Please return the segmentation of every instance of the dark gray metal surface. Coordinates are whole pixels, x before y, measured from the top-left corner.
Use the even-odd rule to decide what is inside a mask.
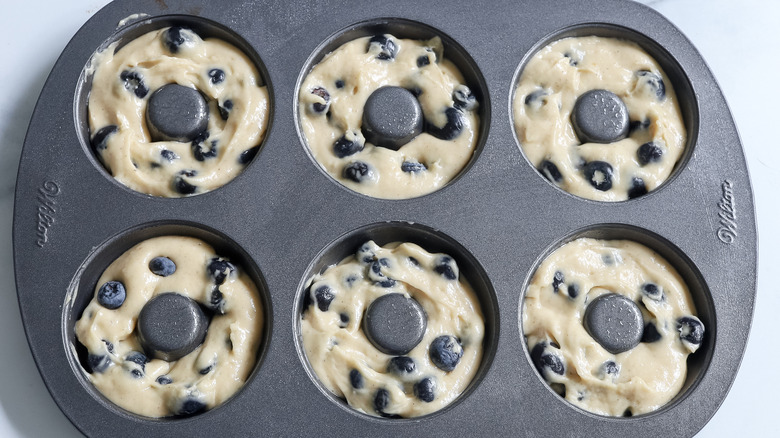
[[[427,318],[425,312],[417,301],[398,293],[391,293],[382,296],[373,301],[366,311],[363,324],[365,334],[375,347],[386,354],[399,355],[408,353],[422,341],[427,324]]]
[[[588,333],[606,350],[614,354],[625,352],[637,346],[642,338],[644,323],[641,311],[637,305],[628,297],[614,293],[609,293],[598,297],[586,306],[583,323]]]
[[[355,1],[213,2],[133,0],[113,3],[96,14],[73,38],[50,74],[32,118],[20,164],[14,216],[14,256],[19,303],[30,347],[47,387],[66,416],[88,436],[312,436],[316,435],[391,436],[691,436],[701,429],[724,400],[739,367],[750,327],[756,288],[756,231],[752,192],[740,140],[719,88],[698,52],[674,26],[647,7],[623,0],[499,1],[482,8],[463,1],[425,4],[409,0],[370,4]],[[264,340],[257,367],[243,390],[222,406],[192,418],[151,420],[128,413],[107,402],[83,377],[72,325],[91,297],[99,274],[114,258],[143,239],[162,234],[185,234],[202,238],[247,268],[259,286],[266,315]],[[326,393],[301,355],[298,318],[308,277],[353,251],[369,237],[378,241],[411,240],[430,251],[447,250],[478,292],[486,319],[485,357],[474,382],[455,404],[429,417],[406,420],[379,419],[356,413]],[[264,146],[242,175],[220,189],[188,199],[161,199],[135,193],[110,178],[91,151],[86,133],[84,68],[94,50],[110,40],[120,19],[142,12],[154,18],[151,25],[137,24],[118,30],[128,39],[157,27],[178,23],[238,44],[253,60],[260,60],[272,99],[271,123]],[[565,241],[581,236],[631,239],[651,247],[672,263],[688,283],[706,332],[701,348],[689,360],[689,375],[680,395],[658,412],[630,418],[605,418],[577,409],[560,399],[541,379],[531,363],[519,321],[523,290],[538,262]],[[460,66],[479,101],[482,126],[478,151],[466,171],[446,188],[420,198],[397,201],[371,199],[338,186],[310,157],[297,130],[297,87],[307,68],[323,55],[316,48],[331,49],[351,37],[388,31],[400,37],[429,37],[431,27],[443,33],[446,54]],[[689,149],[672,178],[658,190],[635,200],[611,204],[583,200],[560,191],[545,180],[523,156],[513,133],[511,102],[519,69],[536,50],[554,38],[586,34],[617,36],[637,41],[662,64],[677,92],[688,130]],[[454,40],[465,52],[450,50]]]
[[[394,86],[385,86],[374,91],[367,100],[364,109],[362,130],[367,141],[376,145],[396,150],[413,139],[423,131],[423,119],[422,110],[416,97],[409,91],[403,88]]]
[[[172,292],[158,295],[147,302],[138,316],[137,324],[138,338],[146,353],[152,357],[168,361],[175,361],[187,355],[203,342],[210,322],[196,301],[177,293]]]
[[[185,142],[195,139],[199,134],[207,129],[209,116],[207,103],[198,90],[176,84],[169,84],[159,88],[150,96],[146,113],[146,119],[150,133],[155,142],[169,140]]]
[[[629,115],[624,103],[620,97],[609,91],[601,89],[595,89],[587,92],[578,97],[571,116],[571,120],[576,133],[581,142],[610,143],[618,141],[626,137],[629,129]]]

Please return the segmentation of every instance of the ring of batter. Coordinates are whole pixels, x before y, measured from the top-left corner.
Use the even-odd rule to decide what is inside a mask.
[[[655,252],[640,244],[625,240],[610,241],[581,238],[564,245],[546,258],[535,272],[522,301],[522,326],[533,364],[548,384],[569,402],[593,413],[612,416],[632,416],[657,410],[677,395],[686,379],[688,355],[700,347],[704,334],[704,326],[695,315],[695,308],[686,284],[673,267]],[[611,292],[631,298],[641,311],[644,323],[641,342],[630,350],[615,354],[609,352],[590,336],[583,323],[586,307],[598,297]]]
[[[554,42],[539,50],[524,67],[516,88],[513,103],[514,122],[517,138],[526,157],[541,174],[555,185],[576,196],[599,201],[619,201],[639,197],[655,189],[670,177],[685,148],[686,130],[672,83],[656,61],[635,43],[619,39],[589,36],[565,38]],[[627,108],[630,122],[627,138],[607,144],[580,142],[572,123],[571,115],[578,97],[584,93],[596,89],[608,90],[618,96]]]
[[[193,415],[220,405],[240,389],[254,368],[262,333],[263,313],[256,286],[243,269],[216,254],[208,244],[192,237],[164,236],[146,240],[131,248],[109,265],[98,280],[94,297],[74,326],[77,340],[88,350],[86,375],[91,383],[113,403],[133,413],[149,417]],[[150,299],[172,291],[195,300],[210,317],[205,341],[185,356],[170,362],[147,355],[138,336],[137,323],[139,314]]]
[[[133,40],[117,50],[118,41],[92,56],[87,72],[94,72],[89,96],[88,113],[92,147],[105,168],[117,181],[138,192],[165,197],[179,197],[208,192],[222,186],[239,175],[257,153],[266,131],[269,109],[268,92],[255,65],[242,51],[224,41],[212,38],[202,39],[194,31],[179,27],[170,27],[149,32]],[[145,116],[149,98],[157,89],[168,84],[177,84],[198,90],[208,104],[208,128],[191,141],[153,141]]]
[[[439,36],[426,41],[399,38],[387,34],[355,39],[342,45],[327,55],[307,74],[300,87],[298,109],[301,130],[314,159],[338,182],[355,191],[377,198],[400,199],[421,196],[441,188],[458,175],[472,157],[478,139],[479,123],[477,99],[465,82],[459,69],[443,55],[444,47]],[[376,146],[367,141],[361,131],[364,107],[370,95],[382,86],[397,86],[411,91],[417,98],[425,120],[423,132],[397,150]]]
[[[301,332],[304,350],[309,363],[322,384],[336,396],[345,399],[353,409],[372,415],[393,418],[407,418],[429,414],[449,405],[464,391],[474,377],[481,363],[484,332],[484,321],[478,299],[466,280],[461,276],[454,260],[446,254],[432,254],[411,243],[392,243],[380,247],[370,240],[357,251],[313,278],[306,292],[301,323]],[[383,353],[370,342],[362,328],[367,308],[374,300],[391,293],[401,293],[416,300],[427,314],[427,328],[421,342],[405,355],[395,356]]]

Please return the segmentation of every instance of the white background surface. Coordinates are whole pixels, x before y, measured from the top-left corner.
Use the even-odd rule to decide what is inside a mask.
[[[697,437],[757,437],[780,436],[777,424],[778,382],[771,377],[777,373],[780,359],[776,313],[780,311],[780,289],[772,271],[780,269],[780,234],[778,227],[780,212],[780,141],[778,135],[780,92],[780,38],[777,33],[780,16],[780,0],[642,0],[663,14],[683,31],[703,55],[723,90],[740,132],[753,184],[759,227],[759,286],[752,331],[742,366],[730,393],[720,409]],[[20,152],[33,108],[46,78],[60,53],[81,25],[108,1],[102,0],[8,1],[0,15],[0,41],[3,61],[0,70],[0,293],[3,304],[0,308],[0,437],[75,437],[80,435],[59,410],[47,392],[29,352],[18,309],[13,273],[11,230],[14,185]]]

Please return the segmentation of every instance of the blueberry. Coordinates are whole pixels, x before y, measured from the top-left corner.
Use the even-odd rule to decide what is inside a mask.
[[[537,370],[546,380],[550,380],[551,374],[564,375],[565,369],[563,359],[558,351],[557,344],[551,343],[549,345],[545,342],[540,342],[531,350],[531,358],[533,363]]]
[[[173,274],[176,270],[176,265],[170,258],[159,256],[152,259],[149,263],[149,268],[152,273],[159,276],[166,277]]]
[[[208,150],[203,150],[208,143],[208,139],[210,134],[209,131],[203,131],[195,137],[191,144],[192,151],[195,159],[198,161],[203,161],[206,159],[216,158],[218,154],[218,149],[217,147],[218,143],[217,139],[210,142]]]
[[[130,70],[125,70],[120,73],[120,78],[124,83],[124,88],[132,92],[139,98],[143,99],[148,94],[149,90],[143,80],[143,76],[138,72]]]
[[[350,319],[349,315],[346,313],[340,313],[340,319],[339,326],[342,328],[346,327],[349,323]]]
[[[391,60],[395,58],[398,48],[396,43],[392,36],[388,35],[376,35],[370,39],[367,49],[367,52],[371,51],[372,45],[376,46],[378,51],[377,58],[381,60]]]
[[[108,368],[111,363],[110,358],[106,355],[97,355],[89,354],[87,360],[89,367],[91,372],[96,373],[102,373]]]
[[[104,127],[99,129],[94,135],[91,140],[91,144],[96,151],[101,151],[107,148],[107,143],[109,136],[119,131],[118,127],[115,125],[108,125]]]
[[[149,362],[147,356],[142,353],[137,351],[133,351],[126,356],[124,360],[140,365],[143,370],[145,364]]]
[[[124,284],[119,281],[108,281],[100,287],[97,298],[100,305],[111,310],[119,308],[124,302],[126,298],[126,292]]]
[[[659,74],[646,70],[641,70],[636,72],[639,81],[649,88],[659,101],[663,100],[666,94],[665,86],[664,82],[662,78]]]
[[[186,176],[194,176],[197,172],[190,170],[183,170],[174,178],[172,184],[175,191],[181,194],[187,195],[195,193],[198,189],[198,187],[188,182],[183,178]]]
[[[227,120],[229,116],[229,114],[233,107],[233,103],[232,100],[225,100],[222,105],[221,104],[218,108],[220,115],[220,116],[223,120]]]
[[[207,406],[202,402],[198,400],[194,399],[188,399],[183,401],[176,415],[187,416],[196,414],[206,410]]]
[[[538,171],[546,178],[550,181],[556,183],[560,183],[563,178],[557,166],[553,162],[548,160],[543,160],[539,167]]]
[[[401,166],[401,171],[409,173],[417,173],[422,172],[427,170],[427,167],[423,164],[418,162],[408,161],[404,161]]]
[[[423,94],[423,90],[420,87],[414,86],[409,88],[408,89],[413,96],[417,98]]]
[[[413,389],[414,395],[419,399],[423,401],[428,403],[432,402],[435,398],[435,382],[433,378],[427,377],[414,384]]]
[[[327,285],[320,285],[313,290],[314,298],[320,311],[325,312],[329,310],[329,306],[335,297],[334,290]]]
[[[628,408],[624,411],[623,416],[624,417],[632,417],[633,415],[631,408]]]
[[[565,279],[564,274],[560,271],[556,271],[554,275],[552,283],[553,291],[555,293],[557,293],[560,286],[560,285],[564,283]]]
[[[454,107],[461,110],[468,111],[472,110],[476,108],[478,104],[476,98],[470,89],[470,88],[465,85],[459,85],[455,87],[452,95],[454,103]]]
[[[337,89],[341,89],[345,86],[345,82],[342,80],[340,79],[335,81],[335,85]]]
[[[438,64],[443,57],[443,53],[444,47],[440,44],[435,44],[437,45],[429,46],[425,47],[425,51],[431,53],[433,56],[433,61]]]
[[[361,373],[356,369],[352,369],[349,374],[349,378],[351,386],[356,389],[360,389],[364,387],[364,379]]]
[[[398,415],[385,413],[383,409],[386,409],[389,404],[390,400],[390,394],[385,388],[381,388],[376,391],[373,404],[375,411],[383,417],[394,418],[401,418]]]
[[[652,142],[648,142],[643,144],[638,148],[637,153],[637,158],[641,166],[644,166],[652,162],[658,162],[662,159],[663,151],[656,143]]]
[[[418,68],[421,68],[426,66],[430,64],[430,60],[428,55],[422,55],[417,58],[417,59],[416,63]]]
[[[655,324],[652,322],[650,322],[644,326],[641,342],[647,343],[651,343],[661,340],[662,336],[658,331]]]
[[[609,361],[604,362],[601,366],[600,372],[604,375],[609,375],[616,376],[619,374],[620,368],[618,364],[611,360],[607,360]]]
[[[173,383],[173,381],[170,377],[165,375],[160,375],[156,380],[157,383],[161,385],[167,385]]]
[[[613,168],[609,163],[602,161],[591,161],[586,164],[583,171],[586,179],[593,187],[600,191],[609,191],[612,187]]]
[[[393,287],[395,284],[395,280],[388,278],[382,271],[382,267],[389,267],[389,259],[385,258],[380,259],[372,262],[369,266],[368,273],[368,277],[377,285],[381,287],[386,288]]]
[[[175,26],[166,30],[163,36],[163,43],[170,53],[178,53],[181,46],[190,41],[189,37],[184,31],[181,27]]]
[[[677,319],[677,330],[680,335],[680,339],[685,343],[698,347],[702,343],[704,332],[704,327],[701,321],[694,316],[685,316]]]
[[[388,372],[400,375],[403,374],[409,374],[415,372],[416,368],[416,364],[414,360],[410,357],[406,356],[398,356],[390,359],[387,366]]]
[[[338,139],[337,139],[333,146],[334,154],[339,158],[343,158],[357,153],[363,150],[365,145],[362,135],[356,135],[353,133],[349,133],[350,135],[345,134]]]
[[[329,108],[330,104],[330,95],[327,90],[323,87],[316,87],[311,90],[311,94],[315,95],[322,99],[322,102],[316,102],[312,103],[310,108],[313,113],[318,114],[323,114],[327,112]]]
[[[167,161],[170,162],[180,158],[176,153],[170,150],[165,149],[160,152],[161,157]]]
[[[542,88],[538,88],[527,95],[524,100],[525,105],[534,106],[538,108],[539,107],[544,104],[543,97],[548,95],[549,93],[548,91]]]
[[[365,242],[358,250],[356,253],[356,258],[362,263],[366,264],[371,262],[376,259],[376,255],[372,249],[371,242]]]
[[[570,284],[567,289],[568,294],[571,299],[575,299],[579,294],[579,286],[576,284]]]
[[[434,271],[449,280],[457,280],[459,274],[459,270],[455,261],[449,256],[444,255],[437,258],[433,269]]]
[[[343,173],[343,177],[353,181],[359,183],[363,182],[365,180],[369,180],[373,178],[373,170],[367,163],[358,161],[350,164],[344,167]]]
[[[443,335],[434,339],[429,348],[429,356],[434,365],[445,372],[449,372],[455,369],[459,362],[463,354],[463,348],[458,339],[450,335]]]
[[[236,271],[236,266],[226,259],[219,257],[213,257],[209,262],[206,269],[208,274],[214,281],[216,285],[220,285],[224,283],[225,279]]]
[[[213,84],[217,84],[222,83],[225,79],[226,74],[223,70],[216,68],[209,70],[208,74],[210,78],[210,82]]]
[[[219,286],[214,286],[212,290],[209,298],[208,307],[212,310],[219,314],[225,314],[225,304],[224,296],[220,290],[219,291]]]
[[[463,129],[464,117],[462,113],[458,108],[452,107],[448,107],[445,111],[447,122],[443,127],[439,127],[431,123],[426,120],[425,129],[430,135],[443,140],[451,140],[458,137],[461,133]]]
[[[641,290],[642,294],[653,300],[658,301],[662,300],[664,296],[662,291],[660,287],[653,283],[646,283],[641,286]]]
[[[643,196],[648,193],[647,187],[642,179],[638,177],[634,177],[632,180],[631,186],[628,191],[628,198],[633,199],[638,197]]]
[[[578,61],[574,59],[573,55],[571,53],[567,52],[563,54],[563,57],[567,58],[570,66],[575,67],[578,65]]]
[[[396,281],[392,279],[386,279],[384,280],[378,281],[374,283],[376,285],[383,288],[390,288],[396,285]]]
[[[346,285],[351,288],[358,279],[359,278],[355,275],[349,275],[345,280]]]
[[[243,165],[245,165],[252,161],[252,160],[256,155],[259,150],[260,145],[253,147],[242,152],[239,156],[238,162]]]
[[[649,128],[650,124],[650,120],[649,119],[645,119],[642,121],[635,120],[629,122],[629,133],[639,130],[645,130]]]

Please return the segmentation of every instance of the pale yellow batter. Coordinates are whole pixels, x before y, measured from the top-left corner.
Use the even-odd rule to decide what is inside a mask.
[[[397,39],[391,35],[384,35],[396,44],[397,52],[392,59],[383,59],[380,45],[369,43],[370,37],[359,38],[343,45],[329,54],[306,76],[299,91],[299,113],[300,125],[308,146],[316,160],[330,175],[348,188],[373,197],[392,199],[417,197],[434,191],[444,186],[458,174],[472,157],[477,140],[479,119],[476,113],[477,101],[472,99],[466,108],[455,109],[454,92],[471,94],[454,64],[442,56],[444,48],[439,37],[426,41]],[[396,151],[366,143],[361,131],[364,104],[373,91],[387,85],[398,86],[419,93],[418,98],[425,120],[439,128],[447,125],[446,111],[456,112],[462,121],[462,131],[452,139],[438,138],[425,131]],[[334,153],[334,143],[345,135],[362,146],[362,150],[341,158]],[[345,174],[345,169],[354,163],[362,163],[366,165],[358,183]]]
[[[202,39],[191,30],[181,29],[178,33],[184,41],[174,52],[164,43],[169,27],[142,35],[116,51],[117,43],[94,55],[90,67],[94,72],[88,107],[91,140],[98,156],[108,171],[119,181],[133,190],[157,196],[176,197],[203,193],[220,187],[236,177],[257,152],[264,137],[268,118],[268,93],[256,68],[248,57],[234,46],[217,39]],[[209,107],[208,131],[197,143],[173,141],[152,141],[145,117],[149,96],[161,86],[174,83],[196,89],[205,97]]]
[[[455,400],[471,382],[481,362],[484,324],[480,305],[474,293],[451,258],[443,254],[431,254],[412,243],[390,244],[380,247],[368,241],[354,256],[350,256],[313,278],[307,292],[311,301],[302,314],[301,331],[306,357],[321,382],[335,395],[346,399],[353,408],[371,415],[414,417],[435,412]],[[395,357],[381,352],[371,344],[361,328],[365,310],[377,297],[396,292],[412,297],[421,305],[427,315],[427,328],[423,340],[405,356],[414,362],[412,372],[393,371],[390,361]],[[462,347],[462,356],[452,371],[443,371],[431,360],[429,346],[439,336],[455,336]],[[428,384],[428,401],[419,392],[419,384]],[[325,285],[331,294],[324,297],[316,292]],[[377,410],[377,398],[386,399],[386,405]],[[378,274],[370,269],[375,262],[381,266]],[[382,281],[392,282],[392,286],[382,288]]]
[[[98,281],[94,297],[75,325],[76,338],[89,350],[90,364],[98,368],[85,374],[98,390],[112,402],[133,413],[150,417],[189,414],[218,406],[240,389],[254,368],[262,332],[263,314],[256,286],[242,268],[233,264],[234,269],[225,269],[223,283],[209,273],[208,267],[215,258],[222,260],[209,245],[192,237],[167,236],[149,239],[135,246],[114,261],[104,272]],[[211,309],[212,314],[205,341],[193,351],[176,361],[170,362],[146,356],[147,362],[129,360],[144,350],[137,337],[136,322],[143,307],[153,297],[168,291],[182,294]],[[107,281],[119,281],[125,286],[126,298],[120,307],[112,310],[105,307],[98,301],[98,291]],[[160,256],[167,257],[175,263],[175,272],[167,276],[156,275],[149,268],[150,260]]]
[[[650,249],[631,241],[609,241],[580,238],[563,246],[548,256],[536,271],[526,292],[522,307],[522,327],[535,365],[546,381],[572,404],[598,414],[615,416],[636,415],[656,410],[671,400],[680,390],[686,378],[686,358],[700,346],[704,327],[695,315],[695,308],[687,287],[680,276],[670,264]],[[642,341],[631,350],[612,355],[590,336],[582,324],[587,305],[597,297],[607,293],[622,294],[637,303],[643,315],[645,327]],[[701,329],[696,340],[690,342],[689,325],[679,325],[680,320],[693,320]],[[538,357],[543,351],[548,367],[540,367]]]
[[[623,40],[591,36],[561,39],[541,49],[523,69],[514,97],[513,108],[516,133],[525,156],[545,177],[564,190],[580,197],[602,201],[619,201],[640,196],[655,189],[668,178],[683,153],[686,140],[686,132],[672,83],[657,63],[635,43]],[[627,138],[610,144],[580,143],[570,119],[577,97],[593,89],[606,89],[620,97],[628,110],[631,128]],[[606,162],[610,167],[611,177],[600,171],[588,173],[588,162]],[[603,190],[596,188],[606,178],[611,178],[611,189]]]

